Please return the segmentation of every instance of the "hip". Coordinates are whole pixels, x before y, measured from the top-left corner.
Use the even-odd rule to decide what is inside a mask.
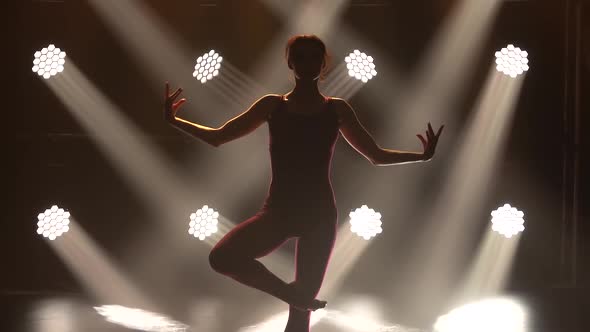
[[[300,234],[309,232],[317,228],[322,228],[326,227],[330,228],[335,227],[338,223],[338,214],[333,196],[332,199],[310,202],[297,201],[293,200],[288,201],[273,199],[277,197],[268,196],[258,214],[269,216],[272,223],[291,229],[296,233]]]

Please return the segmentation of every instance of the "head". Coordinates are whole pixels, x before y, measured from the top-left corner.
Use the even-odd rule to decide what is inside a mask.
[[[321,39],[314,35],[297,35],[292,37],[288,40],[285,53],[288,65],[298,79],[308,79],[310,80],[323,79],[327,71],[329,58],[325,45]]]

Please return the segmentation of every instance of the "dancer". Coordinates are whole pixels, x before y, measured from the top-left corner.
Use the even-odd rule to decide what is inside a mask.
[[[405,152],[381,148],[359,122],[351,106],[343,99],[324,96],[318,89],[317,81],[325,75],[328,63],[328,54],[324,43],[315,35],[298,35],[290,38],[286,47],[286,60],[295,77],[295,88],[283,95],[268,94],[256,101],[248,110],[228,121],[219,128],[211,128],[176,117],[176,113],[186,99],[176,100],[182,92],[181,87],[171,94],[167,82],[164,117],[169,123],[181,130],[216,147],[250,133],[264,123],[268,123],[270,139],[269,145],[272,174],[272,178],[268,194],[261,209],[253,216],[237,225],[218,242],[209,255],[210,264],[214,270],[248,286],[256,288],[290,304],[289,317],[285,332],[309,332],[310,311],[325,307],[326,302],[315,298],[320,289],[335,240],[337,227],[337,211],[331,184],[331,162],[335,143],[339,133],[361,154],[375,165],[388,165],[431,160],[443,126],[435,134],[430,124],[424,136],[417,134],[423,146],[423,152]],[[294,282],[287,283],[272,273],[257,259],[270,253],[291,238],[296,238],[296,273]]]

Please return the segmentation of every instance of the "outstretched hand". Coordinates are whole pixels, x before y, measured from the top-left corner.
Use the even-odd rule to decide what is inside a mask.
[[[185,97],[175,102],[175,99],[179,96],[182,91],[182,88],[178,88],[174,93],[170,94],[169,85],[167,81],[165,84],[165,97],[164,112],[164,116],[165,120],[170,122],[175,120],[175,116],[178,110],[182,104],[186,102]]]
[[[421,134],[417,134],[417,138],[418,137],[422,143],[424,149],[423,156],[423,160],[427,161],[433,158],[438,140],[442,132],[444,125],[441,126],[436,134],[434,132],[430,123],[428,123],[428,129],[426,132],[426,139]]]

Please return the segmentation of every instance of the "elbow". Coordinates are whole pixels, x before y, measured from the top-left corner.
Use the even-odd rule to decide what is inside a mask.
[[[201,130],[194,133],[194,134],[197,138],[211,146],[216,147],[217,147],[222,144],[221,143],[220,139],[219,130],[218,128],[212,129],[214,128],[210,128],[202,130]]]
[[[224,143],[218,138],[214,135],[203,135],[202,133],[198,133],[190,132],[189,135],[209,145],[214,147],[218,147]]]
[[[210,145],[216,148],[222,145],[225,142],[217,141],[208,141],[210,142],[206,142]]]
[[[382,152],[381,154],[382,150],[381,149],[377,149],[368,155],[367,158],[371,163],[374,166],[381,166],[385,164],[384,160]]]
[[[206,142],[210,145],[217,148],[218,147],[227,142],[227,141],[222,134],[221,128],[219,129],[215,129],[211,131],[209,137],[207,137],[207,141]]]
[[[384,163],[380,160],[374,158],[370,158],[369,160],[373,166],[382,166],[383,164]]]
[[[224,142],[220,139],[214,135],[213,135],[207,139],[206,142],[207,143],[212,146],[217,148],[217,147],[221,146]]]

